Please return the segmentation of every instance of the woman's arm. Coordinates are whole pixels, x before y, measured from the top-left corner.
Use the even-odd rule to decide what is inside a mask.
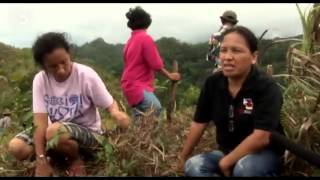
[[[204,123],[192,122],[191,124],[190,131],[187,138],[185,142],[182,150],[179,156],[178,169],[179,171],[183,171],[184,166],[185,162],[189,156],[192,152],[194,148],[198,143],[204,132],[204,131],[209,123]]]
[[[132,120],[131,119],[125,112],[120,111],[120,110],[116,101],[114,99],[113,102],[106,110],[110,113],[112,118],[115,119],[120,126],[120,127],[124,128],[128,128],[128,127]]]

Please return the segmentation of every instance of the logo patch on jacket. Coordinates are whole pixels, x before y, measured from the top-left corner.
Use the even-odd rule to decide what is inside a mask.
[[[254,105],[252,99],[250,98],[244,98],[243,101],[244,109],[243,113],[246,114],[252,114],[253,106]]]

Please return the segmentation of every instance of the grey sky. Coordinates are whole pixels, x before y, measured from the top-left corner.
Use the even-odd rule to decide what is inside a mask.
[[[277,4],[265,3],[230,3],[226,4],[216,3],[142,3],[107,3],[103,4],[99,3],[60,4],[56,3],[34,4],[4,4],[0,3],[0,42],[6,43],[16,47],[30,47],[37,36],[45,32],[51,31],[68,32],[71,36],[72,42],[81,45],[98,37],[102,37],[107,43],[125,43],[130,35],[130,29],[127,28],[125,14],[130,7],[140,6],[150,13],[153,21],[148,31],[151,36],[156,40],[162,37],[174,37],[184,42],[193,43],[203,42],[207,40],[211,33],[219,29],[220,23],[219,16],[226,10],[231,9],[237,12],[239,24],[250,28],[259,36],[265,29],[269,29],[266,38],[293,36],[302,33],[302,27],[297,9],[295,3],[281,3]],[[305,3],[298,5],[304,10],[309,8],[313,5]]]

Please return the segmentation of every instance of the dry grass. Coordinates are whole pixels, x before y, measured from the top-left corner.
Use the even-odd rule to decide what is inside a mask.
[[[177,161],[177,156],[181,149],[182,145],[185,141],[194,112],[194,108],[188,108],[183,111],[176,112],[175,117],[170,125],[164,118],[155,119],[150,113],[146,113],[142,119],[125,131],[115,128],[109,129],[106,140],[103,147],[99,150],[93,158],[88,159],[86,165],[89,176],[177,176],[182,175],[175,172],[172,167]],[[13,130],[8,132],[9,136],[5,138],[0,147],[1,152],[0,167],[0,176],[32,176],[34,171],[35,163],[30,161],[18,162],[9,156],[6,152],[6,145],[8,141],[16,132]],[[195,149],[194,154],[213,150],[215,145],[214,128],[208,128],[199,144]],[[66,176],[61,166],[55,176]],[[162,117],[166,117],[164,113]]]
[[[305,147],[315,152],[320,152],[319,144],[320,140],[319,121],[320,113],[319,109],[320,103],[320,63],[320,55],[307,55],[295,48],[291,48],[288,52],[288,62],[289,74],[287,75],[289,86],[285,89],[284,98],[285,102],[283,111],[284,115],[284,119],[285,129],[288,137]],[[287,153],[285,157],[286,162],[285,165],[287,174],[301,176],[311,176],[317,168],[298,158],[294,154]]]
[[[106,175],[127,176],[175,176],[179,175],[174,171],[172,167],[177,161],[177,157],[185,140],[193,116],[194,108],[189,108],[183,112],[177,113],[176,116],[177,118],[173,118],[173,122],[170,124],[162,118],[157,119],[149,113],[146,114],[125,132],[117,130],[109,134],[109,142],[114,148],[114,156],[116,157],[113,166],[117,166],[117,171],[115,172],[109,169]],[[199,153],[205,151],[209,151],[213,149],[214,143],[213,130],[209,129],[205,134],[203,139],[194,153]]]

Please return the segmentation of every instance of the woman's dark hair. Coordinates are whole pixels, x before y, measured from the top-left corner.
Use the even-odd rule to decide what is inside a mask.
[[[66,33],[48,32],[50,33],[46,33],[37,38],[35,42],[32,47],[32,51],[34,59],[37,65],[43,66],[43,59],[45,55],[50,54],[54,50],[58,48],[64,48],[68,54],[69,52],[70,54],[70,45],[67,40],[67,35]]]
[[[247,28],[243,26],[235,26],[230,29],[226,30],[222,35],[222,39],[221,42],[223,41],[224,37],[228,34],[235,32],[239,34],[244,37],[245,40],[251,53],[253,53],[258,50],[258,41],[256,37],[252,31]]]
[[[133,30],[140,29],[145,29],[149,27],[152,21],[151,18],[150,14],[149,14],[139,6],[136,7],[132,9],[131,7],[129,10],[126,14],[127,20],[128,18],[127,26]]]

